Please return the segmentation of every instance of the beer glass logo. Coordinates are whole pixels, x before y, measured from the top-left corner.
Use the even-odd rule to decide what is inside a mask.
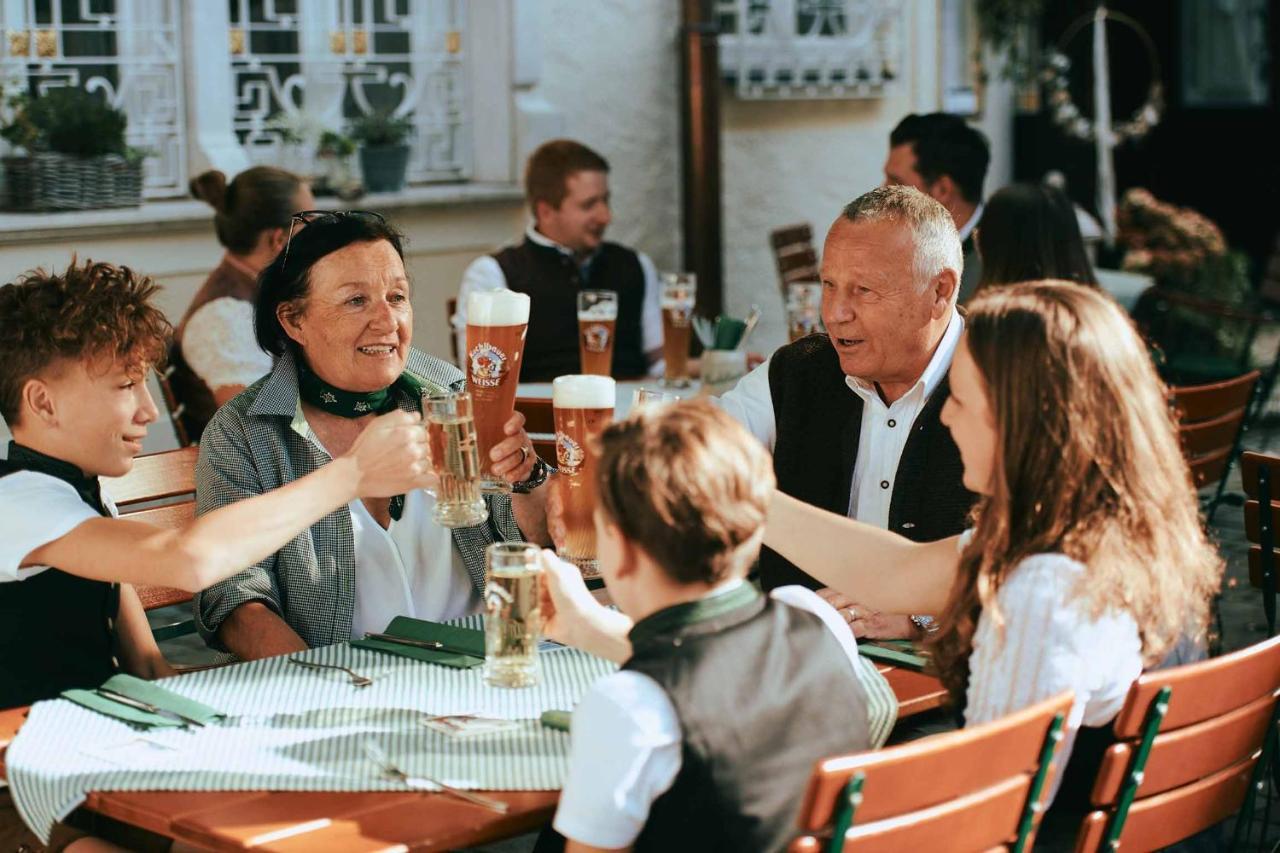
[[[598,324],[594,324],[587,327],[583,332],[583,337],[586,348],[589,352],[600,353],[605,352],[609,342],[610,334],[609,330],[606,326]]]
[[[692,305],[676,305],[669,307],[671,324],[677,328],[683,328],[689,326],[693,307]]]
[[[570,437],[559,431],[556,435],[556,451],[558,466],[562,473],[571,474],[576,474],[585,460],[585,454],[581,446]]]
[[[507,357],[500,349],[487,342],[482,342],[472,349],[469,356],[471,377],[473,383],[480,387],[498,387],[507,371]]]

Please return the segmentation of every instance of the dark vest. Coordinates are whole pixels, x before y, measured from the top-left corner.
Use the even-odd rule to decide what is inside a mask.
[[[843,516],[849,512],[853,470],[858,455],[863,401],[848,387],[836,352],[826,335],[810,335],[778,350],[770,359],[769,380],[776,422],[776,437],[773,457],[778,489],[798,499]],[[950,392],[945,377],[934,391],[913,424],[897,469],[890,505],[889,529],[917,542],[934,541],[961,533],[976,496],[962,486],[963,467],[957,447],[938,416]],[[794,583],[817,589],[821,584],[767,547],[760,557],[760,580],[766,589]]]
[[[814,614],[769,600],[746,583],[722,594],[659,611],[636,624],[631,633],[633,656],[622,668],[646,674],[663,688],[676,710],[682,733],[682,765],[671,787],[655,800],[635,846],[636,851],[770,851],[783,849],[796,833],[795,823],[808,778],[817,760],[870,748],[865,696],[838,641]]]
[[[118,670],[115,654],[115,623],[120,595],[116,584],[90,580],[51,568],[24,580],[0,583],[0,686],[0,708],[18,707],[58,696],[66,688],[96,688]],[[109,515],[100,498],[97,478],[86,478],[77,467],[10,442],[8,460],[0,460],[0,478],[25,470],[54,476],[72,485],[89,506],[105,517]]]
[[[227,297],[250,302],[254,300],[257,289],[256,280],[243,271],[224,260],[209,276],[194,297],[176,330],[169,354],[169,362],[173,369],[169,379],[175,397],[182,407],[181,419],[191,441],[198,441],[205,427],[217,409],[212,389],[192,369],[183,357],[182,340],[187,321],[198,310],[206,304],[217,299]]]
[[[540,245],[527,238],[520,245],[503,249],[494,255],[510,288],[531,297],[530,318],[520,377],[521,382],[548,382],[561,375],[579,373],[581,368],[578,344],[577,295],[581,290],[599,289],[617,291],[619,302],[612,371],[617,378],[633,378],[645,375],[648,365],[644,352],[641,322],[645,289],[644,273],[637,253],[617,244],[604,242],[586,269],[586,279],[575,260],[555,248]]]

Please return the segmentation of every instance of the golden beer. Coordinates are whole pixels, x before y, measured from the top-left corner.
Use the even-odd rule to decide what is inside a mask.
[[[818,283],[794,283],[788,285],[788,293],[786,306],[789,338],[792,342],[821,330],[821,307],[822,285]]]
[[[691,273],[672,273],[663,275],[661,307],[664,340],[663,347],[665,363],[664,384],[675,387],[684,387],[690,385],[688,364],[692,332],[692,314],[696,298],[696,276]]]
[[[490,450],[505,438],[504,424],[512,417],[527,331],[530,303],[529,295],[506,290],[471,292],[468,296],[466,366],[468,388],[472,396],[481,470],[481,487],[487,493],[510,493],[510,483],[491,473]]]
[[[582,374],[607,376],[611,375],[618,309],[618,296],[616,292],[588,290],[578,293],[579,348]]]
[[[562,557],[578,566],[584,577],[590,579],[599,577],[594,514],[598,501],[596,477],[598,458],[593,448],[595,439],[612,419],[616,397],[616,388],[613,378],[598,376],[573,375],[556,378],[553,383],[553,402],[559,475],[556,481],[562,507],[565,538],[559,553]]]
[[[538,682],[537,649],[541,631],[539,547],[525,543],[495,543],[486,549],[485,633],[486,643],[485,678],[493,686],[514,688],[532,686]]]
[[[488,517],[488,510],[481,493],[479,482],[479,464],[476,449],[476,435],[470,396],[464,393],[424,397],[423,405],[428,433],[428,443],[434,470],[439,480],[433,517],[435,521],[445,527],[465,527],[483,523]]]

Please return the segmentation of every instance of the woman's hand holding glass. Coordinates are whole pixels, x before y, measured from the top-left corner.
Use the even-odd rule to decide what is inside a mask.
[[[505,438],[491,449],[492,472],[513,484],[525,481],[529,478],[537,461],[529,435],[524,428],[525,416],[517,410],[504,425]]]
[[[363,430],[343,457],[354,463],[356,474],[356,490],[359,497],[386,498],[419,488],[434,491],[438,480],[432,469],[427,435],[420,414],[398,410],[376,418]]]

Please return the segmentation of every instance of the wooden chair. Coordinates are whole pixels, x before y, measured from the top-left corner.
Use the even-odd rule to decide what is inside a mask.
[[[811,226],[806,223],[776,229],[770,233],[770,243],[773,250],[778,269],[782,294],[785,303],[787,293],[787,286],[792,283],[820,281],[817,253],[813,247]]]
[[[880,851],[913,850],[981,851],[1007,848],[1021,852],[1031,847],[1054,756],[1073,697],[1067,692],[996,721],[878,751],[828,759],[819,763],[810,779],[797,822],[802,835],[790,844],[790,853],[814,853],[818,851]]]
[[[171,380],[175,368],[171,364],[162,371],[156,371],[158,385],[179,447],[187,447],[193,444],[190,437],[191,433],[185,421],[185,404],[179,401],[173,387]]]
[[[1145,674],[1135,682],[1113,727],[1117,742],[1106,751],[1091,795],[1095,809],[1085,817],[1076,843],[1077,852],[1107,850],[1150,850],[1162,848],[1212,827],[1243,808],[1230,849],[1239,849],[1240,832],[1252,816],[1253,793],[1266,772],[1271,757],[1280,687],[1280,638],[1273,639],[1216,659]]]
[[[1268,628],[1268,635],[1276,635],[1276,596],[1277,592],[1276,535],[1277,525],[1280,521],[1280,457],[1249,451],[1241,456],[1241,475],[1247,500],[1244,508],[1246,537],[1251,544],[1249,551],[1249,572],[1251,585],[1262,591],[1264,612]]]
[[[122,516],[164,527],[177,528],[195,517],[195,467],[198,456],[198,447],[187,447],[181,449],[137,457],[129,474],[115,478],[103,478],[104,491],[113,498]],[[148,611],[164,607],[189,603],[194,596],[184,590],[161,586],[138,585],[136,589],[144,607]],[[188,618],[164,625],[153,626],[153,635],[160,641],[195,633],[195,620]]]
[[[548,464],[555,466],[556,462],[554,414],[552,400],[547,398],[516,397],[515,409],[525,415],[526,420],[525,429],[530,435],[535,453]]]
[[[1243,434],[1252,413],[1256,387],[1261,374],[1255,370],[1228,380],[1205,385],[1172,387],[1169,392],[1170,405],[1177,412],[1179,438],[1197,490],[1216,485],[1216,489],[1207,506],[1210,524],[1223,495],[1227,477],[1234,459],[1238,455]]]

